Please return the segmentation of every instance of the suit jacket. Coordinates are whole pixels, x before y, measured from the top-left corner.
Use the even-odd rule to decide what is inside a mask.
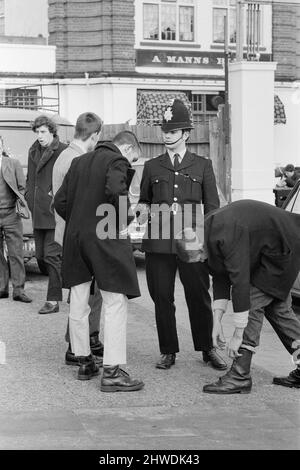
[[[25,178],[24,173],[22,167],[20,163],[17,159],[11,158],[3,155],[2,160],[2,175],[5,181],[15,194],[17,198],[21,200],[24,205],[27,205],[24,198],[25,184]]]
[[[54,197],[54,208],[66,222],[63,244],[62,274],[64,287],[68,288],[91,280],[94,275],[99,288],[110,292],[121,293],[130,297],[136,297],[140,295],[134,258],[130,241],[128,236],[122,237],[119,233],[119,225],[121,230],[134,218],[127,215],[129,206],[128,193],[128,171],[131,167],[127,159],[123,157],[117,147],[113,144],[97,144],[94,151],[78,157],[73,160],[62,185]],[[119,212],[120,195],[125,202],[122,213]]]
[[[64,150],[60,154],[56,160],[53,168],[52,179],[52,185],[53,197],[58,190],[61,186],[64,178],[69,169],[73,159],[83,154],[83,152],[81,148],[72,141],[69,146]],[[54,211],[55,221],[55,233],[54,240],[62,246],[65,227],[65,222],[63,218],[58,215],[56,211]]]
[[[286,299],[297,276],[300,269],[300,216],[262,202],[242,199],[209,214],[205,219],[205,236],[208,255],[208,263],[213,279],[214,299],[230,299],[230,290],[232,290],[232,299],[234,311],[239,313],[250,309],[250,285],[253,285],[270,296],[282,300]]]
[[[142,245],[143,250],[147,252],[176,253],[176,247],[174,239],[183,223],[185,212],[189,206],[193,227],[195,229],[196,217],[195,218],[196,208],[200,209],[203,203],[205,214],[219,207],[219,199],[212,164],[210,160],[187,151],[186,152],[176,172],[167,152],[146,162],[144,167],[141,185],[140,202],[151,206],[151,215]],[[170,235],[168,235],[167,223],[170,227]],[[177,204],[182,209],[176,212]],[[163,205],[161,208],[157,209],[157,205]]]
[[[29,150],[28,159],[28,169],[26,185],[25,198],[32,214],[33,226],[34,229],[55,229],[55,220],[53,210],[51,209],[52,201],[52,173],[54,164],[59,155],[68,146],[65,144],[60,142],[58,137],[55,137],[50,146],[45,149],[44,152],[38,141],[35,141]]]

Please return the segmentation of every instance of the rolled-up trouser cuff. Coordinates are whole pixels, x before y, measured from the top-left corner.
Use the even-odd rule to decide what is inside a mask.
[[[249,345],[242,343],[243,344],[239,347],[245,349],[246,349],[254,353],[255,355],[256,351],[256,348],[250,345]]]

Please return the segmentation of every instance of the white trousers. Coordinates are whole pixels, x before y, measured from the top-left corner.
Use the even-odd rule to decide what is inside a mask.
[[[127,323],[128,301],[127,297],[122,294],[109,292],[100,290],[103,300],[102,309],[102,313],[104,321],[104,353],[103,364],[110,365],[126,364],[126,329]],[[70,337],[72,350],[76,356],[87,356],[91,353],[89,335],[89,318],[90,308],[88,304],[91,282],[90,282],[71,287],[69,320],[70,330]]]

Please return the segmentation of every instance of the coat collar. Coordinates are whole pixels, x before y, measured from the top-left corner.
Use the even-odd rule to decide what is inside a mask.
[[[51,158],[52,157],[54,152],[58,149],[60,142],[58,136],[56,136],[53,140],[49,147],[46,148],[42,154],[42,148],[38,141],[36,141],[33,145],[31,149],[32,151],[32,158],[34,161],[36,165],[36,171],[39,172],[47,163]]]
[[[186,168],[190,166],[194,163],[194,155],[192,154],[187,150],[177,170],[181,170]],[[161,155],[159,158],[160,164],[164,167],[174,172],[174,168],[168,153],[166,152],[166,153]]]

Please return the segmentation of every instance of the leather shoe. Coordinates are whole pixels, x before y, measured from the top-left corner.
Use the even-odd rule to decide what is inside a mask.
[[[163,369],[168,369],[173,365],[175,364],[176,355],[175,353],[172,353],[168,354],[161,354],[161,358],[160,359],[156,364],[156,368]]]
[[[3,298],[8,298],[9,297],[9,293],[7,292],[0,292],[0,299]]]
[[[99,332],[95,332],[91,334],[90,335],[90,345],[91,351],[93,355],[98,357],[103,358],[104,350],[104,346],[100,340],[99,339]]]
[[[81,380],[90,380],[92,377],[97,376],[100,374],[99,367],[96,363],[92,355],[88,355],[90,356],[79,356],[79,359],[80,367],[78,371],[78,379]]]
[[[144,387],[144,383],[140,380],[134,379],[131,378],[128,373],[123,370],[117,365],[116,366],[104,367],[102,376],[101,381],[101,386],[100,388],[102,392],[115,392],[119,391],[124,392],[137,391]]]
[[[40,314],[46,314],[55,313],[59,311],[59,303],[53,304],[49,302],[45,302],[44,306],[37,312]]]
[[[205,363],[210,363],[212,367],[219,370],[223,370],[227,369],[227,365],[220,355],[216,352],[215,348],[213,348],[207,351],[203,351],[203,359]]]
[[[294,369],[296,370],[291,371],[289,375],[285,377],[274,377],[273,380],[273,384],[281,385],[286,387],[293,388],[300,388],[300,368]]]
[[[69,347],[65,354],[65,364],[67,365],[76,366],[80,366],[80,357],[75,355],[71,350],[70,344]],[[102,367],[103,365],[103,357],[96,356],[92,354],[93,358],[94,359],[97,366]]]
[[[31,303],[32,301],[32,299],[28,297],[25,293],[20,293],[22,294],[13,295],[13,299],[14,301],[18,301],[26,303]]]

